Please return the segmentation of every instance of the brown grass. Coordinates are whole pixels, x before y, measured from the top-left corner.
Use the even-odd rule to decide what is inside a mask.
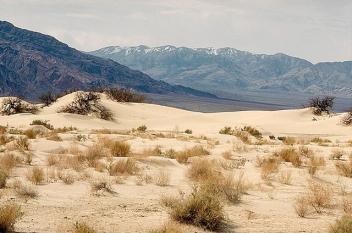
[[[341,174],[343,176],[347,177],[352,178],[352,156],[350,156],[348,161],[344,162],[342,162],[340,161],[335,164],[337,170],[339,174]]]
[[[110,193],[114,193],[113,188],[112,190],[112,185],[110,180],[109,177],[103,175],[99,175],[101,176],[93,177],[90,182],[92,192],[94,192],[96,193],[100,191],[104,191]]]
[[[95,229],[88,225],[88,224],[81,222],[77,222],[74,224],[74,228],[73,233],[96,233]]]
[[[292,181],[292,172],[288,170],[283,170],[285,171],[280,171],[278,179],[280,183],[288,185],[291,185]]]
[[[340,160],[345,153],[345,151],[341,149],[336,148],[332,150],[330,156],[331,159],[336,160]]]
[[[120,175],[132,175],[136,174],[139,170],[139,168],[137,165],[135,160],[131,158],[127,158],[129,159],[121,159],[111,164],[110,165],[108,169],[109,170],[109,174],[113,176]]]
[[[211,161],[206,159],[199,159],[192,161],[191,165],[188,170],[187,173],[188,177],[192,180],[195,181],[208,180],[213,178],[217,175],[216,168],[214,164],[215,163]]]
[[[18,150],[27,151],[30,149],[30,143],[27,137],[19,137],[14,140],[14,149]]]
[[[204,148],[205,147],[198,145],[200,146],[195,146],[191,148],[183,150],[184,151],[177,152],[175,156],[176,160],[180,163],[187,163],[189,158],[192,157],[207,155],[211,154],[210,153],[209,151]]]
[[[68,169],[59,171],[58,176],[60,179],[60,180],[64,182],[64,184],[70,185],[74,183],[75,181],[75,173],[71,170],[66,170]]]
[[[306,146],[300,146],[298,150],[299,150],[300,155],[301,155],[308,158],[313,155],[314,155],[314,151],[310,149]]]
[[[307,166],[308,167],[308,171],[310,175],[314,176],[318,170],[322,168],[326,163],[324,157],[320,157],[312,155],[309,158]]]
[[[14,180],[10,186],[10,187],[14,188],[14,189],[17,194],[18,195],[23,198],[35,198],[38,196],[38,192],[35,186],[28,182],[20,181],[22,180],[16,179],[18,180]]]
[[[56,141],[62,141],[62,138],[58,135],[59,134],[55,132],[51,132],[47,134],[46,138],[47,140]]]
[[[292,137],[284,137],[284,139],[282,140],[285,145],[293,145],[297,143],[297,142],[296,138]]]
[[[1,154],[0,161],[0,169],[5,173],[9,175],[11,173],[12,169],[16,167],[20,162],[16,156],[14,154],[10,153],[6,153],[2,155]]]
[[[305,196],[300,196],[295,199],[294,207],[295,211],[296,212],[298,216],[303,218],[306,217],[309,211],[310,207],[310,203],[309,199]]]
[[[24,131],[24,135],[29,139],[35,139],[39,133],[39,132],[32,129],[28,129]]]
[[[99,145],[95,145],[88,147],[85,152],[85,159],[87,160],[88,164],[88,166],[93,167],[95,167],[98,160],[104,157],[105,156],[104,151]]]
[[[333,192],[331,187],[325,184],[317,182],[311,181],[308,186],[308,196],[309,202],[314,209],[317,213],[322,213],[322,211],[326,208],[330,208],[332,204],[333,196]]]
[[[23,213],[21,211],[21,207],[16,204],[7,204],[0,207],[0,232],[7,233],[14,232],[14,226],[17,221],[23,216]]]
[[[300,167],[302,164],[302,160],[299,153],[298,153],[296,149],[291,147],[286,147],[288,148],[283,148],[280,150],[274,153],[274,156],[280,157],[283,161],[293,163],[291,164],[295,167]]]
[[[112,143],[109,148],[110,150],[111,155],[115,157],[125,157],[129,155],[131,151],[131,146],[126,142],[120,141],[116,141]]]
[[[276,158],[275,157],[261,158],[258,157],[256,162],[257,164],[261,169],[261,178],[264,180],[268,180],[272,179],[274,174],[275,174],[279,171],[280,161]]]
[[[182,225],[176,222],[172,221],[171,221],[160,227],[160,228],[149,231],[148,233],[185,233],[187,232],[183,229]]]
[[[170,185],[170,174],[167,172],[163,170],[160,170],[156,175],[154,178],[155,184],[159,186],[163,186],[162,187]]]
[[[33,184],[37,185],[42,184],[45,178],[45,174],[43,169],[39,167],[34,167],[28,171],[26,175],[27,179],[33,183]]]
[[[329,229],[329,233],[348,233],[352,232],[352,216],[350,216],[346,215],[337,220],[336,221],[333,225],[331,225]]]

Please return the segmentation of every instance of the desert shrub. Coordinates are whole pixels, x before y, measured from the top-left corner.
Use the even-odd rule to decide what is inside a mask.
[[[74,183],[75,182],[75,178],[76,174],[71,170],[66,170],[68,169],[64,170],[63,170],[59,172],[58,176],[60,180],[64,182],[64,184],[65,184],[69,185]]]
[[[105,107],[99,103],[100,98],[99,94],[97,94],[93,92],[77,92],[73,101],[69,104],[60,109],[58,112],[62,112],[83,115],[95,114],[97,117],[105,120],[112,120],[112,113]]]
[[[290,171],[284,170],[286,171],[281,171],[279,174],[279,175],[278,179],[280,183],[284,184],[289,185],[292,183],[292,172]]]
[[[261,139],[262,137],[262,133],[260,131],[253,127],[249,126],[245,126],[242,130],[247,132],[251,135],[258,139]]]
[[[100,146],[96,145],[91,145],[93,146],[88,147],[85,152],[85,156],[84,156],[88,163],[88,166],[93,167],[96,165],[97,160],[102,158],[104,156],[104,152]]]
[[[53,93],[49,91],[49,92],[43,94],[39,96],[39,98],[40,102],[44,104],[44,106],[48,106],[55,102],[56,102],[56,101],[58,97]]]
[[[110,193],[114,193],[113,188],[112,190],[112,185],[110,180],[109,177],[108,177],[104,175],[98,175],[100,176],[93,177],[90,182],[92,192],[106,191],[106,192]]]
[[[269,180],[273,178],[271,177],[279,171],[279,169],[280,161],[276,158],[275,157],[261,158],[258,157],[256,163],[257,161],[257,167],[258,165],[261,169],[261,178],[264,180]]]
[[[311,140],[310,142],[319,144],[320,145],[327,143],[331,143],[331,140],[327,139],[323,139],[319,137],[316,137],[312,139]]]
[[[173,200],[173,203],[168,206],[170,209],[170,214],[172,219],[181,223],[194,225],[208,230],[215,231],[221,230],[225,225],[225,215],[222,204],[219,198],[211,193],[207,192],[203,189],[198,188],[194,188],[192,193],[188,197]]]
[[[331,225],[329,231],[329,233],[348,233],[352,232],[352,216],[349,216],[347,215],[340,218],[341,219],[336,220],[335,224]]]
[[[165,224],[159,228],[158,229],[154,229],[148,232],[149,233],[183,233],[185,232],[181,224],[180,224],[176,222],[172,221]]]
[[[135,129],[139,132],[143,133],[147,131],[147,126],[146,125],[142,125],[136,128],[138,129]]]
[[[131,146],[126,142],[120,141],[116,141],[112,143],[111,143],[109,147],[111,155],[115,157],[125,157],[129,155],[131,151]]]
[[[305,157],[309,158],[309,157],[314,155],[314,151],[310,149],[306,146],[300,146],[298,150],[299,150],[300,155],[304,156]]]
[[[3,171],[0,169],[0,189],[5,188],[7,179],[8,179],[8,174]]]
[[[55,141],[62,141],[62,138],[55,132],[49,132],[46,136],[47,141],[48,140]]]
[[[192,134],[193,133],[191,129],[187,129],[183,132],[187,134]]]
[[[194,181],[198,181],[210,179],[216,176],[217,174],[216,169],[213,162],[209,160],[205,159],[198,159],[193,161],[192,161],[191,165],[188,170],[187,174],[190,179]]]
[[[17,137],[14,141],[14,148],[18,150],[24,151],[28,151],[30,147],[30,143],[27,137]]]
[[[332,203],[333,193],[331,187],[322,183],[311,181],[308,186],[308,197],[307,195],[310,204],[314,209],[317,213],[322,213],[323,209],[326,208],[330,208]]]
[[[336,168],[340,175],[341,174],[343,176],[352,178],[352,157],[350,156],[348,161],[344,162],[342,162],[340,161],[335,164]]]
[[[0,232],[7,233],[14,232],[14,226],[17,221],[23,216],[23,213],[21,211],[21,207],[15,204],[7,204],[0,207]]]
[[[251,144],[251,141],[249,137],[249,133],[245,131],[239,130],[235,130],[234,132],[234,136],[235,136],[239,139],[244,143],[247,144]]]
[[[335,149],[332,150],[330,156],[331,159],[336,160],[340,160],[345,153],[345,151],[340,149],[335,148]]]
[[[222,134],[233,135],[235,131],[236,130],[234,130],[230,127],[226,126],[222,129],[220,129],[219,133]]]
[[[351,108],[341,120],[342,124],[349,126],[352,125],[352,110]]]
[[[45,174],[43,169],[38,167],[34,167],[28,171],[27,175],[27,179],[32,182],[32,183],[36,185],[40,184],[44,181],[45,177]]]
[[[24,131],[24,135],[29,139],[35,139],[37,136],[39,132],[32,129],[28,129]]]
[[[15,155],[11,153],[6,153],[0,156],[0,170],[3,170],[1,171],[7,174],[10,174],[13,168],[15,168],[19,163],[19,161]]]
[[[143,150],[142,154],[145,156],[163,156],[163,153],[161,149],[161,146],[158,145],[153,148],[150,148]],[[166,156],[164,157],[167,157],[172,156],[169,154]],[[170,153],[170,151],[167,151],[167,153]]]
[[[295,211],[299,217],[305,218],[308,213],[310,208],[310,202],[307,196],[300,196],[295,199],[294,207]]]
[[[309,100],[309,107],[313,109],[313,114],[318,115],[320,115],[324,113],[329,114],[330,114],[334,104],[335,97],[327,96],[323,96],[325,97],[314,97]]]
[[[74,229],[73,233],[96,233],[96,231],[92,227],[85,223],[80,222],[76,222],[74,225]]]
[[[292,163],[292,165],[296,167],[300,167],[302,163],[302,159],[301,159],[300,155],[295,148],[287,147],[289,148],[283,148],[280,150],[274,153],[274,156],[280,157],[283,161]]]
[[[27,103],[19,98],[15,97],[8,97],[10,98],[5,98],[2,103],[2,105],[0,109],[0,113],[3,115],[11,115],[21,113],[36,113],[38,110],[38,108],[34,105]]]
[[[23,180],[16,179],[10,185],[20,197],[27,198],[34,198],[38,196],[38,192],[35,186],[32,184],[31,183],[22,181]]]
[[[30,165],[31,165],[31,164],[33,160],[33,153],[29,152],[25,152],[23,153],[24,159],[25,164]]]
[[[285,145],[294,145],[296,142],[296,138],[292,137],[284,137],[282,141]]]
[[[50,124],[49,124],[47,120],[34,120],[29,124],[32,125],[40,125],[46,127],[48,129],[52,130],[55,128]]]
[[[188,149],[186,149],[182,151],[177,152],[175,156],[176,160],[180,163],[186,163],[188,162],[188,158],[193,157],[199,156],[208,155],[211,153],[202,146],[198,145]]]
[[[156,185],[164,187],[162,186],[168,186],[170,183],[170,174],[167,172],[163,170],[162,170],[160,171],[159,171],[156,175],[154,179]]]
[[[342,201],[342,208],[345,214],[351,215],[352,217],[352,197],[350,196],[346,196],[348,197],[344,197]]]
[[[58,164],[59,160],[59,159],[58,155],[52,154],[50,154],[47,158],[47,165],[49,166],[53,166]]]
[[[105,89],[104,92],[108,97],[109,98],[115,101],[120,102],[130,102],[141,103],[145,101],[145,97],[143,95],[139,94],[136,93],[131,90],[126,89],[110,88],[109,89]]]
[[[309,174],[313,176],[321,167],[325,166],[325,159],[322,157],[320,157],[312,155],[312,156],[309,157],[308,163],[307,165]]]
[[[114,176],[119,175],[126,175],[124,174],[132,175],[136,174],[139,170],[135,160],[131,158],[127,158],[129,159],[122,159],[110,164],[108,170],[110,175]]]

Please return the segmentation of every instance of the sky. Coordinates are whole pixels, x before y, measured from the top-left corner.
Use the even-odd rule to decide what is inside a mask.
[[[352,60],[352,0],[347,0],[0,0],[0,20],[6,20],[20,27],[51,35],[75,48],[84,51],[90,51],[111,45],[126,46],[146,45],[151,46],[173,45],[196,48],[201,47],[230,47],[254,53],[266,54],[285,53],[289,55],[306,59],[314,63],[325,61],[339,61]]]

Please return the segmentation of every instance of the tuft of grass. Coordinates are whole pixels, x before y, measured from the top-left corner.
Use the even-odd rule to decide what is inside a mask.
[[[88,225],[88,224],[81,222],[76,222],[74,225],[74,231],[72,232],[77,233],[96,233],[95,229]]]
[[[299,150],[300,155],[305,156],[303,157],[309,158],[309,157],[314,155],[314,151],[310,149],[306,146],[300,146],[298,150]]]
[[[112,143],[111,143],[109,147],[111,155],[115,157],[125,157],[129,155],[131,151],[131,146],[126,142],[120,141],[116,141]]]
[[[193,161],[192,161],[191,165],[188,170],[187,173],[188,176],[191,180],[196,181],[208,180],[213,178],[217,175],[216,168],[213,162],[209,160],[205,159],[198,159]]]
[[[279,179],[278,177],[279,182],[283,184],[290,185],[292,182],[292,172],[290,171],[284,170],[286,171],[281,171],[279,174]]]
[[[39,167],[34,167],[28,171],[27,175],[26,175],[28,180],[32,182],[32,183],[36,185],[40,184],[44,181],[45,177],[45,174],[43,169]]]
[[[322,213],[323,209],[332,207],[331,206],[333,197],[333,192],[330,186],[326,185],[322,183],[311,181],[308,186],[308,198],[309,202],[314,209],[317,213]]]
[[[20,197],[27,198],[35,198],[38,196],[38,192],[35,186],[28,182],[25,182],[17,179],[13,181],[11,187],[13,187],[15,191]]]
[[[178,223],[173,221],[171,221],[158,228],[159,229],[154,229],[148,232],[149,233],[183,233],[185,232],[181,224]]]
[[[337,148],[336,148],[332,150],[331,153],[330,158],[334,160],[340,160],[345,153],[345,151]]]
[[[295,167],[300,167],[302,164],[302,160],[299,153],[298,153],[296,149],[291,147],[286,147],[288,148],[283,148],[280,150],[274,153],[274,156],[280,157],[283,161],[293,163],[291,164]]]
[[[96,193],[100,191],[104,191],[110,193],[114,193],[113,188],[112,190],[112,185],[110,180],[109,177],[108,177],[104,175],[99,175],[101,176],[93,177],[90,182],[92,192],[94,192]]]
[[[336,221],[333,225],[330,226],[329,233],[348,233],[352,232],[352,216],[344,215],[346,216],[344,216],[337,220]]]
[[[305,196],[300,196],[295,199],[294,207],[295,211],[299,217],[303,218],[306,217],[309,211],[310,207],[310,203],[309,199]]]
[[[260,158],[258,157],[256,162],[258,167],[262,168],[261,169],[261,178],[264,180],[268,180],[272,179],[274,174],[276,174],[279,170],[280,162],[276,157]]]
[[[176,160],[180,163],[187,163],[189,158],[192,157],[207,155],[208,155],[211,153],[202,146],[198,145],[188,149],[182,150],[184,151],[177,152],[175,156]]]
[[[56,141],[62,141],[62,138],[58,135],[59,134],[55,132],[51,132],[47,134],[46,137],[47,140]]]
[[[0,170],[8,175],[11,173],[12,169],[16,167],[19,163],[20,161],[16,158],[14,154],[10,153],[6,153],[2,155],[0,155]]]
[[[163,186],[161,187],[168,186],[170,183],[170,174],[167,172],[163,170],[160,170],[157,174],[154,179],[155,180],[155,184],[159,186]]]
[[[138,129],[135,129],[139,132],[144,133],[147,131],[147,126],[146,125],[142,125],[136,128]]]
[[[28,151],[30,148],[30,143],[27,137],[19,137],[14,140],[14,148],[17,150],[24,151]]]
[[[0,232],[7,233],[14,232],[14,226],[17,221],[23,216],[23,213],[21,211],[21,207],[16,204],[7,204],[0,207]]]
[[[310,175],[314,176],[318,170],[326,164],[324,157],[320,157],[312,155],[309,158],[307,166],[308,167],[308,171]]]
[[[39,132],[32,129],[28,129],[24,131],[24,135],[29,139],[35,139],[39,133]]]
[[[32,125],[40,125],[46,127],[48,129],[52,130],[55,128],[50,124],[49,124],[47,120],[34,120],[29,124]]]
[[[68,169],[64,170],[63,170],[59,172],[58,176],[64,183],[65,184],[70,185],[74,183],[75,181],[75,173],[71,170],[66,170]]]
[[[352,178],[352,156],[350,156],[348,161],[344,162],[342,162],[340,161],[335,164],[337,170],[339,174],[341,174],[343,176],[347,177]]]
[[[247,132],[251,135],[258,139],[261,139],[262,137],[262,133],[260,131],[253,127],[249,126],[245,126],[242,130]]]
[[[297,143],[297,142],[296,138],[292,137],[284,137],[282,141],[285,145],[293,145]]]
[[[139,168],[137,165],[135,160],[131,158],[127,158],[129,159],[122,159],[110,164],[108,170],[110,175],[114,176],[119,175],[124,175],[129,174],[127,175],[132,175],[136,174],[139,170]]]

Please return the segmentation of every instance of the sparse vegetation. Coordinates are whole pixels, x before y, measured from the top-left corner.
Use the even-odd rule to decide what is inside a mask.
[[[296,149],[292,147],[286,147],[288,148],[283,148],[280,150],[274,153],[274,156],[281,158],[283,161],[292,163],[292,165],[296,167],[300,167],[302,163],[302,159],[301,159],[300,155]]]
[[[159,186],[168,186],[170,183],[170,174],[167,172],[163,170],[160,170],[155,177],[155,184]]]
[[[145,97],[143,95],[139,94],[136,93],[131,90],[126,89],[110,88],[109,89],[105,89],[104,92],[108,97],[109,98],[115,101],[120,102],[127,102],[142,103],[145,101]]]
[[[322,157],[320,157],[312,155],[309,158],[307,166],[308,167],[308,171],[310,175],[314,176],[318,170],[326,164],[325,159]]]
[[[335,148],[335,150],[334,148],[331,152],[330,158],[334,160],[340,160],[345,153],[346,152],[340,149]]]
[[[214,163],[209,160],[205,159],[197,159],[192,162],[190,168],[188,169],[188,173],[187,173],[189,178],[194,181],[208,180],[213,178],[217,175],[216,168],[214,164]]]
[[[192,134],[192,130],[190,129],[186,129],[184,132],[187,134]]]
[[[247,132],[251,135],[258,139],[261,139],[262,137],[262,133],[260,131],[253,127],[249,126],[245,126],[242,130]]]
[[[323,209],[328,208],[330,208],[332,203],[333,192],[331,187],[325,184],[317,182],[311,181],[308,186],[309,190],[308,191],[308,197],[307,195],[310,204],[314,209],[317,213],[322,213]]]
[[[130,145],[126,142],[120,141],[113,141],[109,146],[110,152],[112,156],[117,157],[125,157],[129,155],[131,151],[131,149]]]
[[[110,165],[108,169],[109,170],[109,174],[113,176],[120,175],[124,175],[129,174],[127,175],[132,175],[136,174],[139,170],[135,160],[131,158],[127,158],[129,159],[121,159],[111,164]]]
[[[21,211],[21,207],[15,204],[8,204],[0,207],[0,232],[7,233],[15,232],[14,231],[14,226],[17,221],[23,216],[23,213]]]
[[[32,125],[40,125],[46,127],[48,129],[52,130],[55,128],[50,124],[49,124],[47,120],[34,120],[29,124]]]
[[[336,166],[337,171],[343,176],[352,178],[352,156],[350,156],[348,161],[344,162],[340,161],[335,164]]]
[[[346,216],[341,217],[340,219],[336,220],[335,224],[331,225],[329,231],[329,233],[348,233],[352,232],[352,216],[344,215]]]
[[[0,113],[3,115],[11,115],[21,113],[31,113],[33,114],[37,112],[38,110],[38,108],[34,105],[28,103],[24,101],[17,97],[8,97],[10,98],[5,98],[2,103],[2,105],[0,109]]]
[[[295,199],[294,208],[298,216],[303,218],[306,217],[309,211],[310,207],[310,202],[307,197],[308,196],[300,196]]]
[[[261,178],[264,180],[268,180],[272,179],[274,174],[276,174],[279,170],[280,161],[275,157],[261,158],[258,157],[257,160],[257,166],[261,168]]]
[[[40,184],[44,181],[45,177],[45,174],[43,169],[39,167],[34,167],[28,171],[27,175],[27,179],[32,182],[32,183],[36,185]]]
[[[74,225],[74,233],[96,233],[95,229],[88,225],[88,224],[81,222],[76,222]]]
[[[176,160],[180,163],[187,163],[189,158],[192,157],[207,155],[208,155],[211,153],[203,147],[199,145],[200,146],[194,146],[194,147],[177,152],[175,156]]]
[[[323,113],[330,114],[334,104],[335,97],[327,96],[323,96],[325,97],[314,97],[310,99],[309,103],[309,107],[312,108],[314,116],[315,115],[322,115]]]

